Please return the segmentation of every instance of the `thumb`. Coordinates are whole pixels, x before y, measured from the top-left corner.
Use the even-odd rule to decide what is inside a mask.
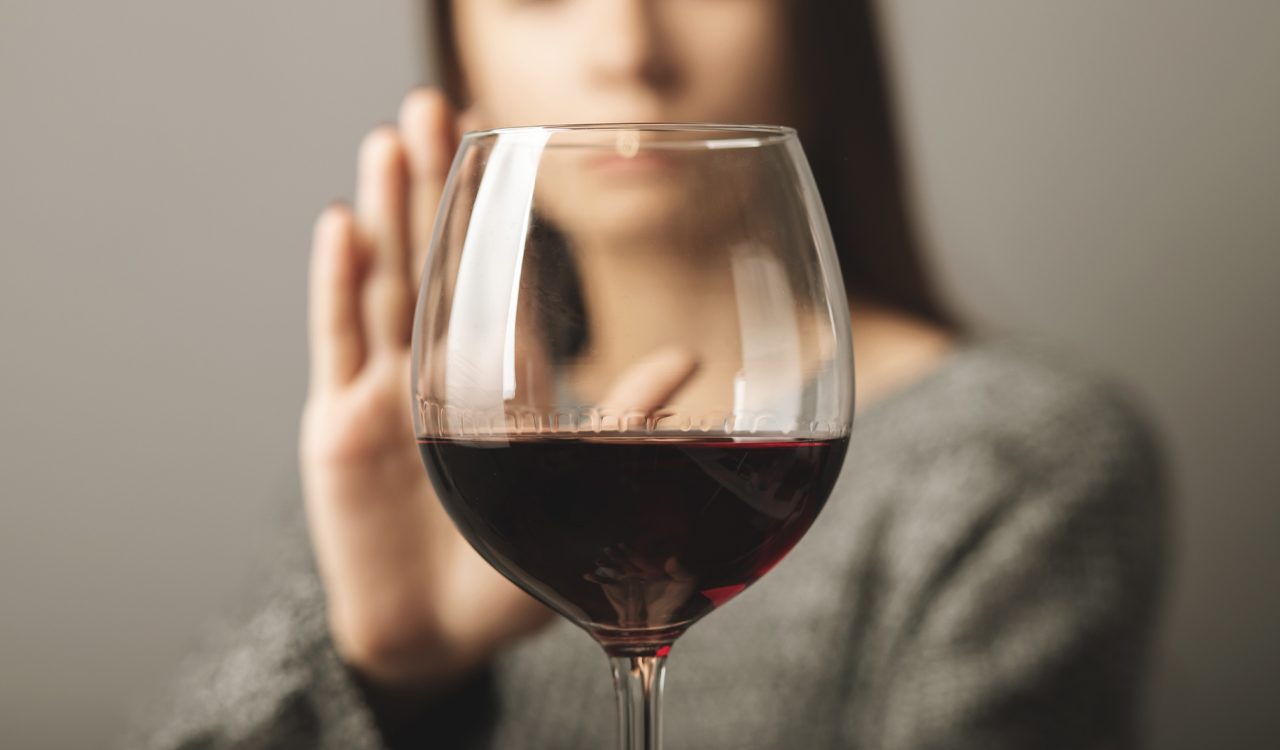
[[[638,413],[648,415],[669,401],[672,396],[689,381],[698,370],[699,364],[695,356],[686,349],[676,346],[669,346],[660,349],[643,358],[625,371],[615,382],[599,405],[600,410],[615,412],[620,415]]]

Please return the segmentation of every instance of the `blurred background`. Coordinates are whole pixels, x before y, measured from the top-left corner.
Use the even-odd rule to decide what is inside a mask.
[[[158,698],[211,619],[236,608],[277,541],[285,507],[297,501],[294,441],[305,381],[305,269],[312,218],[329,199],[352,195],[355,144],[368,127],[393,117],[402,92],[422,79],[417,8],[412,1],[224,0],[220,2],[0,0],[0,339],[3,343],[0,442],[0,747],[80,748],[105,746],[137,709]],[[920,223],[949,296],[981,330],[1042,336],[1132,385],[1164,433],[1176,489],[1176,561],[1157,657],[1149,720],[1155,748],[1258,747],[1280,735],[1280,459],[1280,335],[1280,4],[1266,0],[1079,0],[1069,3],[897,1],[883,4]]]

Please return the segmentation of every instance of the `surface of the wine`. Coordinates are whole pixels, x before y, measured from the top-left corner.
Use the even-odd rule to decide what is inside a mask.
[[[483,439],[419,438],[422,457],[440,498],[464,535],[498,570],[587,629],[613,652],[641,651],[672,640],[691,623],[740,592],[778,562],[804,534],[827,499],[844,458],[848,438],[815,440],[780,437],[718,438],[661,438],[618,435],[598,438],[554,437]]]

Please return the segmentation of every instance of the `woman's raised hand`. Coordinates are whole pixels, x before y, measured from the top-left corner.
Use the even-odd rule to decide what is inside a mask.
[[[447,683],[484,661],[503,645],[549,621],[552,613],[486,565],[461,537],[437,501],[418,455],[410,414],[410,332],[417,285],[440,197],[461,128],[441,93],[417,89],[404,100],[398,125],[378,128],[366,137],[359,150],[357,196],[353,208],[334,204],[321,215],[315,230],[310,285],[310,388],[301,426],[300,459],[309,529],[327,599],[330,630],[340,656],[372,682],[384,687],[426,687]]]
[[[502,577],[469,546],[443,510],[420,461],[412,426],[410,396],[410,337],[415,293],[440,198],[462,127],[440,92],[419,89],[405,98],[398,126],[377,128],[366,137],[359,150],[357,197],[353,208],[338,204],[326,209],[316,224],[310,279],[311,379],[301,427],[300,460],[309,530],[326,595],[330,632],[341,657],[374,685],[392,693],[405,688],[415,694],[448,684],[493,656],[499,649],[552,620],[551,611]],[[633,413],[652,411],[667,402],[699,369],[694,357],[676,348],[654,352],[617,378],[599,406]]]

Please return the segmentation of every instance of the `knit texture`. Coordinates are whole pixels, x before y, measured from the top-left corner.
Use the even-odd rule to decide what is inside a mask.
[[[791,554],[760,582],[692,628],[671,651],[666,685],[665,731],[669,748],[1072,749],[1135,747],[1139,690],[1161,578],[1164,531],[1160,471],[1151,436],[1124,396],[1112,386],[1026,347],[987,343],[960,347],[936,371],[859,413],[840,482],[812,529]],[[187,670],[169,710],[143,727],[136,748],[301,748],[379,750],[390,747],[353,676],[336,655],[326,630],[323,592],[305,554],[278,572],[275,593],[246,624],[226,634]],[[615,707],[607,663],[601,649],[580,629],[561,621],[503,653],[486,671],[425,712],[419,735],[395,744],[418,748],[595,749],[615,746]]]

